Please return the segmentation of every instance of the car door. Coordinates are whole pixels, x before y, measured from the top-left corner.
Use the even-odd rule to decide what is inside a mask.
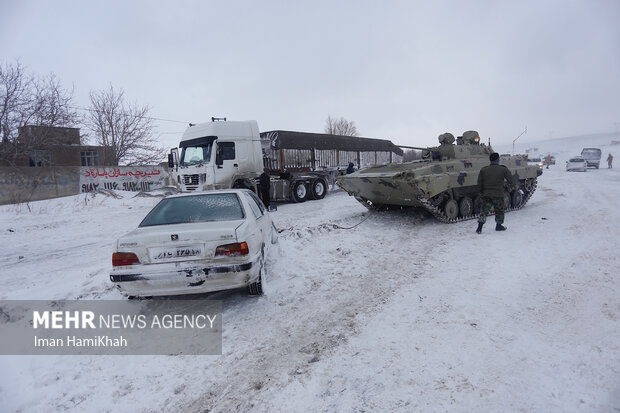
[[[271,219],[264,206],[258,198],[253,192],[247,191],[244,195],[256,220],[256,224],[260,232],[262,242],[265,244],[271,239],[271,235],[272,227]]]

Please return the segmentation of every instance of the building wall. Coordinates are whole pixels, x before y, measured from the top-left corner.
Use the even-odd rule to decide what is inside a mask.
[[[92,192],[101,189],[105,189],[129,191],[148,191],[164,187],[170,185],[170,179],[167,166],[161,166],[108,167],[84,167],[80,168],[80,192]]]
[[[155,166],[127,167],[103,167],[55,166],[43,168],[23,167],[0,167],[0,205],[26,202],[75,195],[80,193],[95,192],[101,189],[138,192],[162,188],[171,184],[167,166],[157,165]]]
[[[78,194],[80,178],[79,173],[79,167],[52,167],[42,168],[20,167],[11,168],[9,167],[0,167],[0,204],[9,204],[40,200],[72,195]]]
[[[18,143],[31,145],[30,144],[35,143],[42,146],[59,145],[69,146],[72,145],[79,145],[81,144],[79,128],[54,127],[42,126],[34,126],[30,125],[28,126],[20,127],[18,131]]]
[[[0,159],[0,166],[8,166],[12,165],[28,167],[71,166],[82,166],[81,157],[81,151],[93,151],[98,153],[98,166],[115,166],[119,164],[115,159],[111,148],[100,146],[81,145],[80,130],[76,128],[65,128],[34,126],[26,126],[19,129],[19,135],[16,143],[2,143],[6,146],[14,145],[12,150],[4,151],[10,154],[15,152],[23,154],[15,159]],[[36,150],[50,155],[42,165],[33,165],[31,153]]]

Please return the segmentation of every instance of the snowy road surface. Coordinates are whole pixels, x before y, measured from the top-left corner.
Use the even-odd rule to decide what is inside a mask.
[[[319,201],[280,205],[273,218],[281,232],[279,243],[269,250],[267,295],[256,299],[238,291],[210,294],[206,298],[224,300],[222,356],[0,356],[0,410],[29,412],[78,411],[344,412],[349,411],[505,411],[620,412],[620,174],[616,168],[568,174],[560,161],[539,179],[539,188],[525,208],[506,215],[507,232],[494,232],[491,219],[480,236],[475,234],[475,221],[444,225],[418,212],[374,213],[354,229],[335,229],[357,225],[370,213],[340,190]],[[157,199],[148,198],[113,198],[99,194],[70,197],[22,205],[0,207],[1,299],[121,299],[108,280],[114,239],[136,226]]]

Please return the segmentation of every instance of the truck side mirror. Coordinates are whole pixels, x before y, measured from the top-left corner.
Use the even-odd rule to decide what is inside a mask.
[[[168,155],[168,165],[170,169],[178,167],[178,149],[173,147]]]

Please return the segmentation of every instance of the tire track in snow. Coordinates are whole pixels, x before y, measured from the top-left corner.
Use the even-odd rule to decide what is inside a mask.
[[[313,366],[325,359],[359,330],[365,319],[385,305],[397,290],[423,276],[429,255],[433,250],[435,237],[428,239],[415,239],[410,235],[419,229],[409,216],[400,214],[388,217],[380,217],[375,226],[385,233],[376,238],[367,236],[369,232],[364,227],[355,230],[355,245],[345,244],[345,239],[351,240],[350,234],[344,237],[326,227],[299,229],[294,236],[281,236],[283,256],[274,262],[269,262],[272,271],[284,271],[291,262],[295,262],[296,244],[304,244],[304,253],[312,253],[321,258],[314,261],[312,267],[301,264],[294,271],[300,275],[292,290],[281,286],[275,294],[225,310],[225,332],[224,347],[238,349],[224,352],[224,356],[210,366],[209,374],[215,374],[203,384],[209,390],[177,410],[239,411],[262,410],[255,402],[262,391],[287,385],[294,381],[303,381],[312,374]],[[416,263],[409,266],[402,266],[402,258],[416,256]],[[391,220],[393,225],[385,232],[385,219]],[[242,343],[247,343],[240,352],[238,346]]]

